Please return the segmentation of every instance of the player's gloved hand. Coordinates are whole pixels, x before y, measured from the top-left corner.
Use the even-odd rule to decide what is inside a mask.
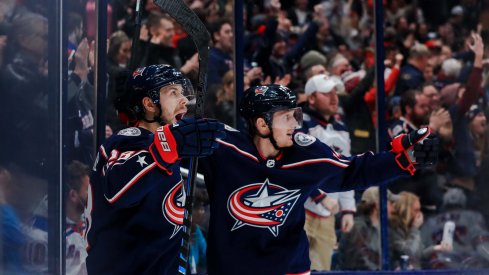
[[[394,138],[391,143],[392,147],[392,152],[396,154],[395,159],[397,163],[402,169],[408,171],[412,176],[418,167],[435,163],[437,161],[439,148],[439,142],[437,137],[432,134],[430,128],[422,128],[407,134],[402,134]]]
[[[179,158],[186,157],[194,157],[207,156],[211,155],[216,148],[218,148],[217,138],[221,139],[225,138],[224,125],[216,120],[212,119],[203,119],[185,118],[173,124],[160,127],[156,130],[152,147],[156,149],[158,157],[152,149],[153,156],[156,157],[156,161],[160,164],[159,157],[166,163],[169,164],[175,163]]]

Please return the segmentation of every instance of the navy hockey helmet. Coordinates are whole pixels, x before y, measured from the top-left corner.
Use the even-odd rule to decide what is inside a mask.
[[[248,88],[244,93],[240,106],[240,114],[246,119],[250,119],[261,116],[265,116],[266,114],[281,110],[296,108],[297,106],[297,98],[294,92],[288,88],[282,85],[270,84],[272,85],[255,86]]]
[[[160,89],[163,87],[176,84],[181,84],[183,88],[184,96],[194,95],[194,91],[190,81],[181,72],[169,65],[149,65],[149,66],[136,69],[133,73],[129,81],[129,86],[133,91],[132,110],[138,115],[144,114],[144,110],[142,106],[142,99],[145,97],[149,97],[155,104],[159,105],[160,97]]]

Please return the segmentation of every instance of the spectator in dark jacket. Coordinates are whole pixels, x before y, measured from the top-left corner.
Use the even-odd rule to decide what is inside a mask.
[[[422,44],[416,44],[410,48],[409,54],[408,63],[402,67],[400,73],[400,77],[397,82],[396,90],[395,95],[400,96],[408,90],[413,89],[417,89],[421,87],[425,80],[423,74],[424,69],[428,63],[430,55],[430,52],[426,46]]]
[[[2,99],[0,103],[0,123],[5,133],[10,133],[5,137],[4,144],[22,144],[22,146],[3,146],[0,155],[6,161],[12,161],[28,169],[30,173],[46,176],[49,167],[54,164],[48,161],[49,149],[46,145],[54,143],[54,124],[49,120],[48,107],[49,90],[47,86],[48,78],[46,53],[48,52],[48,20],[39,14],[27,13],[22,16],[15,18],[12,24],[7,46],[7,52],[5,64],[0,73],[0,85],[2,89]],[[30,141],[32,133],[36,133],[36,143]],[[15,119],[12,119],[12,114],[15,114]]]
[[[351,140],[351,150],[352,154],[359,154],[368,151],[375,151],[375,131],[368,106],[364,100],[365,93],[372,87],[375,76],[374,72],[374,68],[371,68],[365,76],[349,94],[340,94],[339,98],[341,108],[343,108],[345,123],[349,129]]]
[[[211,36],[213,43],[213,47],[211,47],[209,54],[209,60],[208,79],[207,77],[208,86],[210,87],[215,84],[220,84],[222,78],[226,72],[233,68],[233,64],[231,55],[233,50],[233,31],[231,21],[227,19],[221,19],[216,22],[210,26],[210,30]]]

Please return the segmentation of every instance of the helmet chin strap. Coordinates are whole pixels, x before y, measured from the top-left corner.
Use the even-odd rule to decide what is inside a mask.
[[[284,148],[279,147],[273,134],[272,121],[270,118],[265,118],[267,124],[270,130],[270,133],[267,135],[262,136],[260,137],[267,138],[268,138],[272,144],[275,149],[279,151],[283,149]]]
[[[265,115],[264,119],[266,123],[270,130],[271,131],[267,134],[266,135],[262,134],[255,128],[254,129],[255,134],[260,137],[265,139],[268,138],[275,149],[279,151],[285,148],[286,147],[279,147],[276,140],[273,135],[272,121],[270,117],[266,117]]]
[[[269,137],[268,137],[270,141],[275,149],[280,151],[281,150],[284,148],[280,147],[279,147],[273,135],[273,131],[271,128],[270,132]]]
[[[149,123],[153,123],[156,122],[162,126],[165,125],[165,124],[162,118],[161,119],[162,110],[161,103],[157,105],[158,107],[158,111],[154,116],[152,120],[150,120],[145,117],[143,117],[143,120]]]

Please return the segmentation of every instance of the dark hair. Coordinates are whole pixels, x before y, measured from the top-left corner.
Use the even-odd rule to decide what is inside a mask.
[[[67,167],[67,185],[69,189],[73,189],[74,190],[79,191],[82,186],[83,178],[90,175],[90,168],[85,164],[79,161],[75,160],[74,159]]]
[[[400,104],[402,115],[405,115],[406,113],[406,107],[410,106],[408,107],[414,108],[414,107],[416,103],[416,95],[420,94],[421,92],[418,90],[409,90],[405,92],[404,92],[401,97]]]
[[[151,27],[157,26],[160,24],[160,20],[164,17],[163,16],[161,13],[157,12],[151,12],[148,16],[147,21],[147,25],[148,29]]]
[[[212,40],[215,44],[215,41],[214,34],[220,32],[223,25],[228,24],[233,25],[231,20],[230,20],[227,18],[222,18],[209,25],[209,31],[211,35]]]

